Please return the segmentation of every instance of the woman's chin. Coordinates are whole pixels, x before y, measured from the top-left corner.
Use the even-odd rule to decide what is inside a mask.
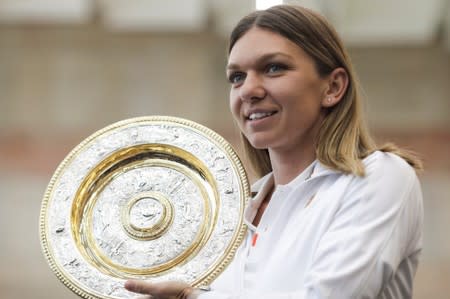
[[[249,141],[250,145],[256,149],[267,149],[269,147],[267,142],[266,140],[254,139],[249,139]]]

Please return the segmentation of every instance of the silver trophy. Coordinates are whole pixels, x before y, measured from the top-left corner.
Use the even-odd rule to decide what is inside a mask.
[[[43,200],[40,217],[40,235],[43,252],[56,276],[69,288],[83,298],[131,298],[136,295],[127,291],[122,287],[126,279],[140,279],[154,282],[176,280],[182,280],[194,286],[208,284],[220,274],[232,259],[237,248],[242,241],[246,230],[242,217],[249,194],[249,188],[244,168],[232,148],[222,137],[205,127],[191,121],[173,117],[154,116],[130,119],[113,124],[93,134],[76,147],[62,162],[51,179]]]

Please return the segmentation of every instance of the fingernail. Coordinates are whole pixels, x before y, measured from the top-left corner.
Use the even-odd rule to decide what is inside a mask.
[[[134,282],[130,280],[128,280],[124,283],[124,287],[128,290],[132,289],[134,285]]]

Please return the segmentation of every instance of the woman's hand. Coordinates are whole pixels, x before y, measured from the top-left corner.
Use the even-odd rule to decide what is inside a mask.
[[[145,296],[141,298],[164,299],[187,299],[196,298],[193,296],[191,296],[195,289],[188,284],[183,282],[178,281],[174,281],[157,283],[151,283],[139,280],[129,280],[125,282],[125,287],[128,291],[151,296]]]

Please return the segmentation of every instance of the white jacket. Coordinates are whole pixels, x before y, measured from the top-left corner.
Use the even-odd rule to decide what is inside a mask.
[[[273,185],[273,176],[269,174],[257,181],[252,188],[257,194],[251,201],[245,213],[245,219],[249,228],[247,236],[230,265],[212,284],[212,291],[201,294],[200,299],[293,299],[412,298],[412,284],[422,246],[423,206],[420,185],[414,170],[402,159],[394,154],[375,152],[364,160],[366,176],[362,177],[340,173],[325,167],[317,160],[287,185],[277,186],[257,228],[251,224],[261,202]]]

